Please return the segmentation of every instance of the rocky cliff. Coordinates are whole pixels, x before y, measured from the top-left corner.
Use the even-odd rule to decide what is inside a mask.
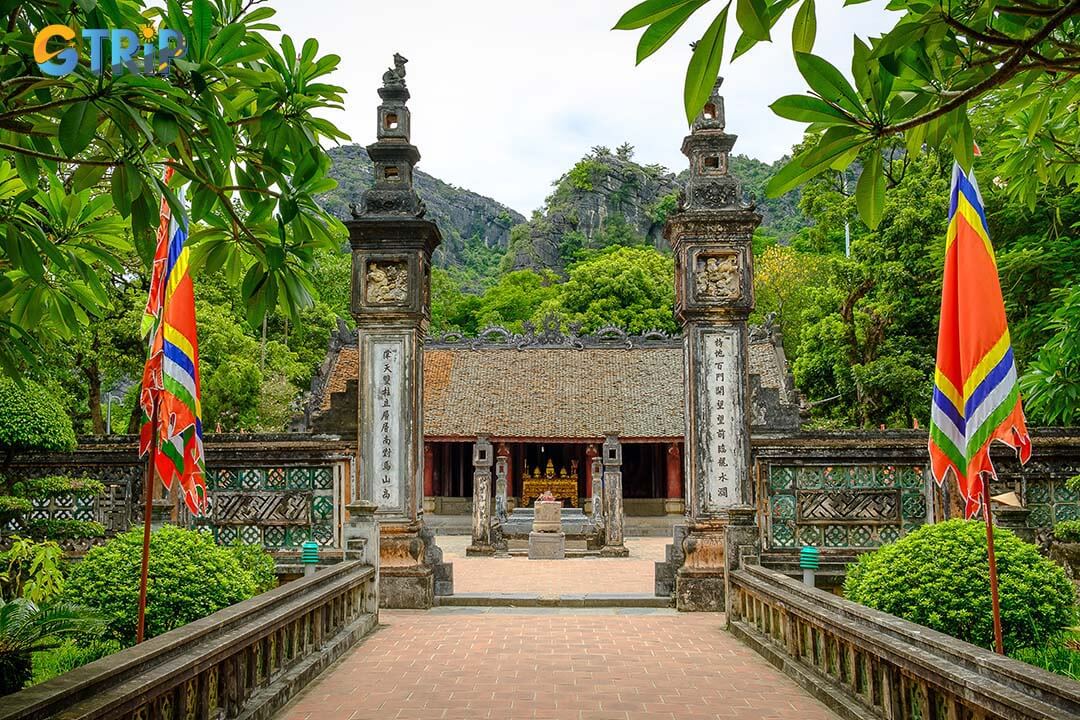
[[[524,225],[513,230],[504,267],[562,270],[581,248],[596,249],[610,245],[647,244],[662,250],[669,248],[662,234],[666,216],[676,209],[678,195],[685,182],[687,170],[676,176],[660,165],[642,165],[633,161],[633,148],[625,144],[613,152],[603,147],[596,147],[555,183],[555,190],[546,200],[545,205]],[[784,162],[769,164],[742,155],[731,158],[731,171],[742,180],[746,199],[755,201],[763,217],[762,231],[784,242],[807,223],[798,208],[798,190],[772,200],[765,197],[764,186]]]
[[[486,248],[508,248],[511,227],[525,222],[525,218],[513,210],[491,199],[447,183],[418,170],[414,176],[417,192],[427,208],[426,217],[436,222],[443,234],[443,243],[435,257],[435,262],[445,267],[464,263],[466,243],[477,237]],[[330,175],[339,182],[339,187],[320,198],[325,208],[343,220],[350,218],[349,203],[359,203],[362,193],[373,183],[372,164],[363,146],[352,144],[328,149],[333,164]]]

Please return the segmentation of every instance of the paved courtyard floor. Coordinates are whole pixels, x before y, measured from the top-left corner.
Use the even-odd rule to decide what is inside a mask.
[[[319,678],[277,716],[286,720],[421,720],[429,718],[615,720],[697,720],[705,718],[829,720],[837,717],[758,655],[721,629],[722,616],[715,614],[681,614],[668,610],[585,610],[440,608],[429,611],[381,611],[381,627]]]
[[[562,560],[530,560],[525,557],[498,558],[465,556],[465,549],[471,540],[468,536],[438,535],[437,542],[444,553],[444,559],[453,563],[455,593],[540,593],[554,595],[592,593],[623,594],[652,594],[654,590],[654,561],[664,559],[665,546],[671,542],[671,538],[657,537],[626,538],[625,543],[630,552],[629,558],[569,558]]]

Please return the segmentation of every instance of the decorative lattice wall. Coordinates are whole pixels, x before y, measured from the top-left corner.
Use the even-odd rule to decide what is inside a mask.
[[[877,465],[795,465],[767,463],[763,469],[767,479],[766,545],[773,549],[792,548],[808,545],[827,548],[872,548],[890,542],[926,522],[927,514],[923,468],[915,466]]]

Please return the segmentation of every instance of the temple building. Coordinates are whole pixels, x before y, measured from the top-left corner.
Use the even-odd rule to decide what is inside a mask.
[[[547,488],[571,506],[589,508],[592,495],[591,463],[606,435],[617,435],[623,447],[623,492],[627,516],[683,514],[683,448],[685,389],[683,373],[683,338],[656,333],[632,337],[612,327],[587,335],[561,331],[555,321],[538,328],[529,326],[519,335],[494,327],[473,338],[450,335],[427,339],[424,352],[424,494],[427,513],[468,514],[473,494],[472,448],[478,437],[487,436],[499,454],[509,458],[508,493],[511,505],[527,505]],[[752,331],[749,360],[753,430],[758,433],[798,430],[798,401],[777,328],[769,323]],[[329,354],[314,382],[303,429],[342,436],[356,435],[358,365],[356,332],[341,327],[332,339]]]

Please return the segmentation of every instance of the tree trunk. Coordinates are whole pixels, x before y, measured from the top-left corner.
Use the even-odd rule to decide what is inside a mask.
[[[82,370],[88,382],[87,398],[92,426],[93,435],[105,435],[105,423],[103,417],[101,403],[101,385],[100,372],[96,363],[92,363],[88,366],[84,366]]]

